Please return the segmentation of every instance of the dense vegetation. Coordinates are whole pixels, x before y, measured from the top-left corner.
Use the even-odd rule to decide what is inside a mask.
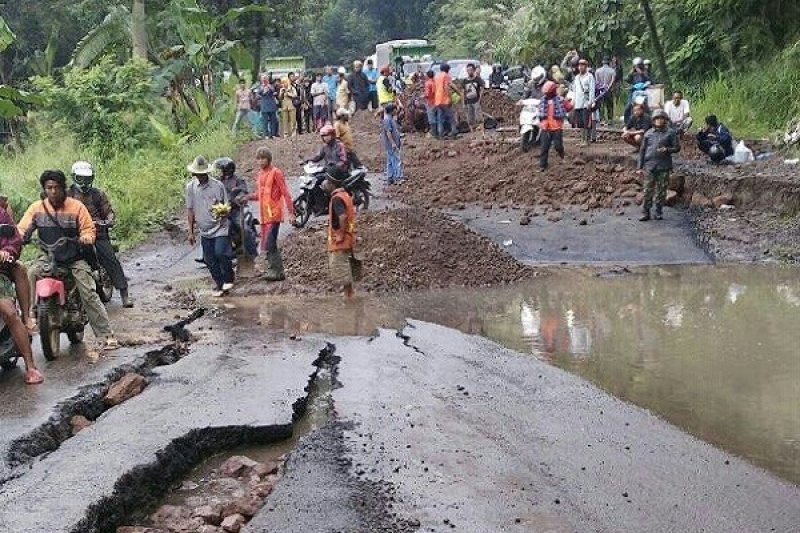
[[[596,60],[608,53],[628,59],[636,55],[653,58],[658,77],[691,95],[696,117],[714,111],[739,134],[764,135],[780,130],[800,112],[800,3],[783,0],[575,0],[567,3],[548,0],[409,0],[402,2],[364,0],[53,0],[46,2],[7,2],[0,5],[0,115],[3,137],[13,148],[11,155],[0,157],[0,189],[10,193],[17,209],[36,195],[36,175],[47,166],[66,168],[73,159],[90,158],[100,169],[99,182],[110,190],[124,221],[118,234],[128,242],[142,236],[142,221],[155,221],[177,205],[186,162],[197,152],[212,157],[233,152],[235,143],[227,132],[235,76],[225,81],[222,71],[242,72],[252,80],[263,57],[302,53],[309,65],[342,64],[374,52],[374,43],[389,39],[427,36],[436,44],[441,57],[474,57],[504,64],[557,62],[571,47]]]

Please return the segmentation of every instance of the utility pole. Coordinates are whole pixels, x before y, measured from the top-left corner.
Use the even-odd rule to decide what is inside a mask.
[[[145,6],[145,0],[133,0],[132,13],[132,31],[133,57],[146,60],[148,55],[148,49]]]

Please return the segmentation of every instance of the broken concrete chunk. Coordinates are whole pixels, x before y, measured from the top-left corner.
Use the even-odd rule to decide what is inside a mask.
[[[265,477],[273,474],[277,474],[280,466],[279,462],[272,461],[268,461],[263,463],[257,463],[251,470],[252,474],[254,474],[260,478],[264,478]]]
[[[202,519],[198,518],[192,517],[192,511],[188,507],[169,505],[162,505],[150,518],[153,524],[158,527],[166,529],[174,533],[188,533],[193,532],[205,523]]]
[[[70,419],[70,423],[72,428],[72,435],[75,435],[84,429],[92,425],[92,422],[85,417],[81,415],[75,415]]]
[[[263,505],[263,499],[256,495],[249,495],[234,501],[226,503],[222,508],[222,515],[226,518],[233,515],[241,515],[247,518],[253,517]]]
[[[239,477],[247,474],[261,464],[245,456],[232,456],[221,465],[220,470],[226,476],[235,477]]]
[[[215,505],[204,505],[194,509],[192,514],[194,518],[199,518],[208,524],[215,525],[219,525],[222,521],[222,510],[221,506]]]
[[[223,521],[221,526],[223,530],[229,533],[238,533],[246,522],[245,517],[239,514],[235,514],[226,518]]]
[[[105,404],[110,407],[118,405],[141,393],[146,385],[146,381],[144,377],[135,373],[127,373],[110,387],[104,399]]]

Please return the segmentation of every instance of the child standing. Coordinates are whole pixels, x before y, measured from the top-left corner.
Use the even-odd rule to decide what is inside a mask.
[[[381,137],[386,153],[387,160],[386,164],[385,177],[387,184],[393,184],[401,182],[404,180],[401,156],[401,140],[399,128],[394,116],[396,111],[395,104],[391,103],[385,106],[384,110],[383,127]]]
[[[543,87],[543,97],[539,106],[539,112],[541,135],[540,172],[545,171],[548,167],[549,150],[553,146],[560,158],[564,158],[564,149],[562,128],[564,120],[571,107],[570,103],[557,94],[558,85],[552,81],[547,81]]]

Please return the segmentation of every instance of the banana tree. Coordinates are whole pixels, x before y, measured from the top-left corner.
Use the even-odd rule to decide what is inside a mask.
[[[24,114],[23,108],[25,104],[32,104],[37,102],[37,98],[27,92],[15,88],[4,84],[0,84],[0,117],[8,122],[13,135],[13,121],[11,120]],[[0,16],[0,53],[9,47],[14,41],[16,37],[3,18]]]
[[[217,106],[216,96],[217,76],[227,69],[235,71],[253,69],[253,58],[240,41],[225,39],[224,29],[246,13],[270,11],[269,7],[255,4],[240,8],[232,8],[221,16],[214,16],[194,0],[172,0],[159,26],[167,32],[173,31],[180,43],[167,48],[160,54],[161,70],[158,76],[166,86],[166,91],[171,97],[176,128],[181,124],[175,106],[181,100],[197,121],[198,117],[203,123],[211,119]]]

